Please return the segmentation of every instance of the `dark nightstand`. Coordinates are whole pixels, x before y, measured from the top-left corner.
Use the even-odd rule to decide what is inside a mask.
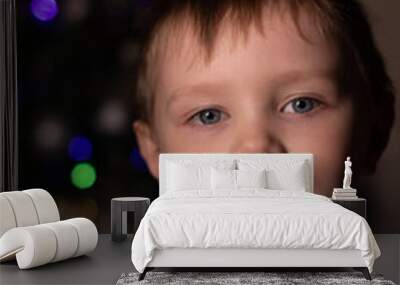
[[[358,214],[364,218],[367,219],[366,212],[366,199],[362,198],[358,198],[349,200],[341,199],[332,199],[333,202],[338,204],[345,208],[350,210]]]
[[[112,241],[124,241],[127,237],[127,212],[134,212],[134,226],[133,233],[134,235],[150,204],[150,199],[143,197],[120,197],[118,198],[113,198],[111,201],[111,235]]]

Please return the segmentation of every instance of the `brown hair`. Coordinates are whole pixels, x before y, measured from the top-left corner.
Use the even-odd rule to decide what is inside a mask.
[[[373,172],[377,161],[388,143],[394,119],[394,90],[393,85],[386,71],[383,59],[375,43],[367,16],[361,4],[355,0],[338,1],[334,0],[186,0],[161,0],[154,3],[147,12],[141,60],[137,74],[135,101],[136,119],[151,123],[152,110],[154,97],[154,83],[151,75],[154,68],[154,61],[157,56],[162,56],[166,49],[159,49],[160,44],[166,41],[165,35],[167,31],[179,31],[184,26],[182,21],[188,21],[205,53],[205,59],[209,59],[212,55],[213,48],[222,20],[227,17],[232,24],[245,34],[250,24],[255,24],[258,28],[262,27],[261,23],[264,7],[274,11],[289,12],[300,33],[304,38],[299,21],[300,12],[305,11],[324,37],[336,43],[341,58],[338,73],[338,81],[343,94],[353,95],[355,124],[353,135],[353,148],[351,152],[355,165],[363,165],[361,169],[368,173]]]

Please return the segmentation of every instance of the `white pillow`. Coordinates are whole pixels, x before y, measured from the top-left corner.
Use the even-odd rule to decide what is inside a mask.
[[[186,166],[169,162],[167,166],[167,191],[178,191],[207,189],[211,188],[211,176],[210,172],[212,167],[206,167]]]
[[[166,191],[202,190],[211,190],[211,168],[222,169],[236,169],[236,160],[220,160],[198,159],[178,159],[180,160],[168,161],[166,163]]]
[[[184,166],[197,167],[212,167],[218,169],[237,169],[236,166],[236,160],[234,159],[228,160],[230,159],[224,159],[212,160],[205,158],[192,158],[194,159],[186,158],[180,158],[182,159],[178,159],[168,160],[166,166],[170,164],[175,164]]]
[[[267,169],[267,188],[277,190],[307,191],[305,190],[310,188],[309,173],[309,169],[308,165],[305,160],[256,160],[252,160],[242,159],[238,161],[238,170],[258,170]]]
[[[264,168],[263,170],[236,170],[236,174],[237,188],[267,188],[267,172]]]
[[[211,188],[214,190],[224,189],[225,190],[235,190],[236,188],[236,170],[224,169],[218,169],[212,168],[211,173]]]
[[[211,186],[213,190],[238,190],[241,188],[267,188],[267,180],[266,173],[267,173],[265,169],[261,170],[230,170],[218,169],[212,168],[211,173]]]
[[[278,170],[276,169],[268,171],[267,174],[268,188],[276,190],[304,191],[306,191],[307,187],[307,181],[304,173],[303,166],[295,169],[288,169],[284,171]]]

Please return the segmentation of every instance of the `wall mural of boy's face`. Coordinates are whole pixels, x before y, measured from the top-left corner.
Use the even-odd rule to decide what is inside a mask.
[[[299,31],[288,17],[265,18],[263,25],[263,34],[254,26],[250,27],[246,39],[234,33],[224,25],[220,29],[211,59],[207,63],[200,54],[201,50],[197,39],[188,31],[183,32],[182,42],[170,42],[169,47],[170,51],[159,61],[157,67],[157,78],[151,126],[139,121],[134,125],[141,152],[145,159],[153,176],[158,177],[158,154],[168,152],[280,153],[313,153],[315,166],[315,193],[330,195],[334,186],[340,186],[343,175],[343,161],[349,152],[353,120],[352,98],[339,93],[337,75],[339,56],[335,47],[318,33],[314,25],[306,21],[302,21],[302,31],[306,34],[307,41],[299,35]]]

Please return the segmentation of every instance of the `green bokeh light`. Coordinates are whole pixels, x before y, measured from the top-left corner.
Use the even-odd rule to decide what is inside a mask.
[[[71,178],[72,184],[76,187],[80,189],[86,189],[91,187],[95,182],[97,177],[96,176],[96,171],[94,167],[91,164],[87,163],[78,163],[73,169],[71,173]]]

